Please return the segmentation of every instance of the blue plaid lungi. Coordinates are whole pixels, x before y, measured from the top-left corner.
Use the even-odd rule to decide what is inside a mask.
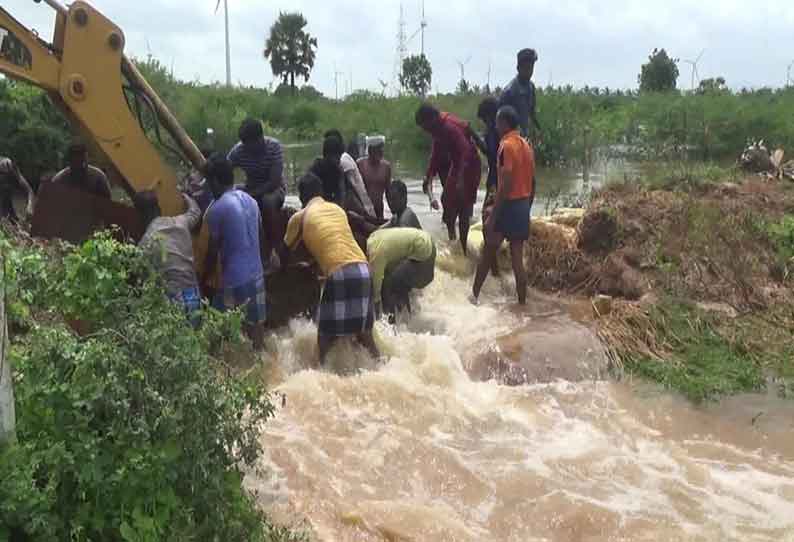
[[[213,302],[213,307],[220,311],[225,311],[232,310],[238,307],[244,307],[245,323],[251,325],[255,325],[266,321],[266,296],[265,279],[262,275],[261,277],[239,286],[221,289],[215,295]]]
[[[353,335],[371,331],[374,323],[373,286],[369,265],[365,263],[353,263],[341,267],[329,276],[325,284],[317,313],[317,322],[319,335],[334,336]]]
[[[197,328],[200,323],[201,296],[198,286],[183,289],[177,293],[169,293],[168,296],[172,302],[182,307],[187,318],[193,327]]]

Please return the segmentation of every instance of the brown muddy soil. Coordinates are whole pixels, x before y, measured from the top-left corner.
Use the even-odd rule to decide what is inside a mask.
[[[741,311],[760,309],[791,297],[791,289],[782,281],[774,248],[763,230],[763,223],[779,220],[783,215],[794,213],[794,184],[749,178],[743,182],[700,186],[686,190],[650,190],[634,185],[617,185],[608,187],[597,194],[577,229],[577,247],[558,250],[552,259],[532,248],[528,256],[531,282],[539,289],[591,295],[603,294],[635,301],[648,293],[662,290],[698,301],[725,303]]]

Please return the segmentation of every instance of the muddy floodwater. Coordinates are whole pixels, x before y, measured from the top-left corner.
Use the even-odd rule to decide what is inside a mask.
[[[479,307],[468,303],[472,265],[441,236],[439,213],[430,212],[416,180],[410,182],[411,198],[425,227],[434,233],[440,248],[436,281],[417,297],[414,316],[394,327],[379,321],[375,331],[385,359],[377,364],[347,345],[334,351],[325,370],[308,369],[316,355],[314,324],[298,319],[273,337],[265,361],[279,399],[277,413],[261,430],[265,456],[245,480],[263,506],[284,521],[306,520],[321,541],[605,541],[609,540],[764,541],[794,540],[794,412],[792,404],[767,395],[740,396],[700,408],[641,382],[615,382],[606,376],[603,352],[589,325],[587,307],[534,292],[525,311],[512,306],[512,279],[488,280]]]

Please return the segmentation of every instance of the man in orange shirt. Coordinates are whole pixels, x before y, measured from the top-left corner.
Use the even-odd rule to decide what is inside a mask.
[[[519,119],[516,110],[511,106],[504,106],[498,110],[496,125],[501,138],[497,156],[498,182],[494,206],[484,225],[485,246],[477,270],[473,288],[473,298],[477,300],[484,282],[496,259],[497,250],[505,239],[509,241],[513,271],[515,276],[518,299],[520,304],[526,304],[527,278],[523,263],[524,242],[528,240],[531,209],[534,196],[534,177],[535,165],[533,148],[518,133]]]

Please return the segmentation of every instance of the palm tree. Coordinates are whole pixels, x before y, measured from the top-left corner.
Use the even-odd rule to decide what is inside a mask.
[[[295,77],[297,76],[307,80],[314,65],[317,45],[317,40],[304,30],[308,22],[300,12],[288,13],[281,12],[277,20],[270,29],[270,35],[266,42],[264,56],[270,60],[273,75],[281,77],[284,85],[289,84],[294,95],[295,91]]]

